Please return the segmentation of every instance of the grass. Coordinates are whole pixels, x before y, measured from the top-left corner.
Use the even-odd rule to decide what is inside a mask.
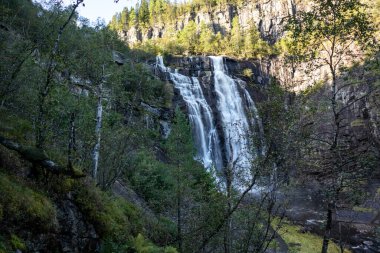
[[[289,248],[289,253],[311,253],[320,252],[322,248],[322,238],[319,236],[308,232],[304,233],[300,232],[301,226],[293,225],[286,221],[283,221],[279,233],[284,240],[287,244]],[[328,253],[341,253],[338,245],[331,241],[330,240],[328,249]],[[352,251],[345,249],[343,253],[349,253]],[[275,226],[278,221],[274,222]]]

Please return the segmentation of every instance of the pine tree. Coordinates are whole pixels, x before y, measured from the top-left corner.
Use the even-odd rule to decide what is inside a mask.
[[[233,18],[232,25],[231,33],[230,38],[230,49],[232,50],[231,54],[235,56],[239,56],[242,48],[244,43],[241,29],[238,17],[237,16]]]
[[[149,3],[149,20],[151,25],[152,25],[155,23],[156,11],[155,13],[156,7],[155,8],[156,4],[156,0],[150,0]]]
[[[128,8],[124,8],[122,12],[121,11],[121,16],[120,18],[121,22],[122,30],[128,30],[129,26],[129,13]]]
[[[209,26],[207,26],[203,21],[201,24],[199,39],[199,44],[197,48],[197,51],[200,53],[205,53],[203,54],[212,53],[214,50],[213,46],[214,35],[212,31]]]
[[[134,8],[132,7],[129,13],[129,23],[130,27],[133,27],[137,25],[137,23],[138,25],[137,20],[138,22],[136,12]]]
[[[146,25],[150,24],[149,23],[150,16],[149,9],[149,5],[147,1],[148,0],[142,0],[138,11],[138,16],[139,24]]]

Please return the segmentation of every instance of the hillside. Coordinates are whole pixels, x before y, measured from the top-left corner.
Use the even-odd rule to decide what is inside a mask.
[[[88,21],[78,16],[78,7],[86,4],[86,0],[75,0],[66,8],[56,1],[49,1],[44,5],[28,0],[1,0],[0,5],[0,252],[136,252],[140,253],[271,252],[378,252],[380,248],[380,118],[379,25],[380,1],[330,0],[301,1],[289,0],[196,0],[179,3],[163,0],[141,0],[136,7],[117,13],[109,24],[98,23],[92,26]]]

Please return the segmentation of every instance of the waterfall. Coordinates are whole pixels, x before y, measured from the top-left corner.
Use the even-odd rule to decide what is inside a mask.
[[[243,177],[249,177],[249,171],[254,155],[251,150],[250,133],[250,125],[249,120],[246,114],[244,105],[237,84],[228,74],[223,61],[223,57],[213,56],[209,58],[212,60],[214,72],[214,87],[217,97],[217,107],[223,128],[225,147],[225,154],[230,166],[234,166],[234,170]]]
[[[258,154],[259,148],[254,151],[252,138],[252,133],[258,133],[258,137],[261,143],[261,153],[264,152],[263,130],[261,120],[254,102],[249,93],[243,85],[229,76],[222,57],[213,56],[209,57],[213,66],[213,85],[210,87],[215,95],[213,99],[217,105],[211,107],[205,97],[200,83],[198,78],[186,76],[181,74],[176,70],[172,70],[164,65],[163,58],[158,55],[156,63],[156,67],[162,72],[166,74],[180,94],[186,104],[189,118],[193,131],[194,140],[196,145],[197,151],[196,159],[203,163],[206,168],[215,167],[219,172],[226,165],[225,162],[234,167],[235,173],[245,180],[251,179],[250,172],[252,162]],[[217,131],[216,124],[216,119],[221,127]]]
[[[198,79],[194,77],[189,77],[181,74],[176,71],[173,73],[170,68],[165,67],[162,56],[157,56],[157,67],[166,74],[167,72],[170,79],[179,91],[186,104],[189,118],[193,131],[194,141],[196,145],[197,153],[195,158],[201,162],[206,168],[210,168],[214,165],[219,171],[222,167],[222,153],[220,147],[219,138],[216,129],[213,116],[212,111],[205,98]]]

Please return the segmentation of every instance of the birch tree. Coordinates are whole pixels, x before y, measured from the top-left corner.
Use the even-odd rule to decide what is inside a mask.
[[[371,24],[371,18],[367,13],[367,7],[358,0],[317,0],[312,3],[310,11],[300,12],[290,19],[287,27],[293,41],[291,51],[296,54],[290,56],[300,62],[309,62],[313,68],[327,68],[331,86],[329,97],[329,117],[325,124],[329,127],[329,131],[319,129],[314,139],[318,142],[317,146],[321,155],[318,165],[325,176],[322,182],[327,184],[326,219],[322,253],[326,253],[331,235],[333,212],[339,199],[339,194],[350,186],[349,182],[354,169],[357,168],[356,177],[364,176],[366,172],[361,173],[359,169],[358,158],[351,153],[353,151],[343,132],[346,127],[344,119],[344,112],[350,105],[343,105],[339,99],[339,94],[353,84],[337,82],[342,67],[346,67],[355,60],[363,60],[365,50],[373,41],[373,34],[374,30]],[[358,101],[357,99],[351,105]],[[363,99],[365,96],[358,99]]]

